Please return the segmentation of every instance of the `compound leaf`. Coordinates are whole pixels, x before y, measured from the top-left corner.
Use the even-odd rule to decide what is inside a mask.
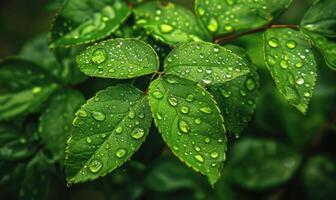
[[[50,43],[50,47],[67,47],[96,41],[105,38],[115,31],[124,20],[129,16],[130,12],[127,4],[121,0],[106,0],[102,1],[90,0],[67,0],[64,4],[60,13],[56,17],[50,35],[51,39]]]
[[[106,89],[97,93],[96,96],[87,101],[77,113],[73,123],[74,127],[69,138],[66,153],[66,162],[65,160],[67,180],[69,184],[77,183],[95,179],[110,172],[128,160],[144,141],[151,125],[151,120],[150,111],[147,98],[143,93],[133,86],[129,85],[118,85]]]
[[[116,39],[104,41],[98,44],[93,45],[89,47],[80,54],[77,58],[77,63],[81,71],[87,75],[96,77],[124,79],[136,77],[152,73],[157,71],[159,67],[159,60],[157,55],[154,49],[143,41],[135,39]]]
[[[75,113],[85,101],[85,99],[81,93],[77,91],[68,89],[69,90],[63,89],[54,94],[50,99],[48,103],[47,109],[42,112],[40,118],[38,131],[44,143],[46,148],[51,151],[55,159],[63,163],[67,139],[68,139],[72,121]]]
[[[302,112],[305,113],[312,95],[316,80],[316,69],[317,65],[310,44],[305,35],[298,31],[287,28],[277,28],[273,29],[270,29],[264,33],[264,47],[266,63],[268,67],[279,91],[286,99],[289,103],[293,105]]]
[[[332,0],[316,0],[311,6],[305,14],[301,22],[301,27],[306,30],[310,32],[316,33],[328,37],[336,37],[336,13],[334,12],[336,8],[336,1]]]
[[[214,36],[222,34],[226,34],[237,31],[237,32],[249,29],[257,28],[267,24],[280,15],[284,11],[288,8],[292,0],[261,0],[257,1],[249,0],[196,0],[196,13],[202,23],[207,30]]]
[[[145,3],[135,8],[134,11],[137,21],[137,25],[141,26],[147,31],[151,33],[156,38],[170,45],[176,45],[180,43],[191,41],[207,40],[209,38],[205,33],[202,28],[198,23],[193,13],[186,9],[180,6],[176,5],[172,3],[165,3],[157,1]]]
[[[233,182],[245,188],[253,190],[261,190],[278,185],[290,179],[299,166],[301,161],[299,154],[289,147],[280,143],[278,143],[272,140],[264,139],[255,139],[249,138],[238,141],[239,142],[230,150],[231,156],[228,164],[231,178]]]
[[[164,68],[166,73],[173,74],[183,78],[189,79],[202,84],[209,85],[221,84],[245,74],[249,73],[248,62],[244,59],[230,50],[215,44],[204,42],[191,42],[182,45],[174,49],[166,58],[164,62]]]
[[[226,144],[227,140],[225,134],[224,121],[218,108],[210,93],[205,90],[194,82],[171,75],[167,75],[162,78],[156,80],[152,82],[149,88],[149,101],[154,117],[155,123],[167,144],[172,150],[175,155],[188,166],[208,177],[210,184],[214,184],[220,177],[221,170],[225,159],[225,152],[227,148]]]
[[[15,58],[10,58],[0,62],[0,121],[4,120],[8,120],[29,113],[36,111],[47,98],[51,94],[58,88],[58,86],[52,76],[47,73],[41,68],[35,64],[29,61],[21,59]]]

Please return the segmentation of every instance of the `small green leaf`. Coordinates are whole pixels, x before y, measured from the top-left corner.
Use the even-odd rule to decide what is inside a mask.
[[[320,34],[326,37],[336,37],[336,1],[334,0],[315,0],[314,2],[309,9],[305,14],[301,22],[301,27],[306,30],[313,33]]]
[[[304,166],[302,177],[306,194],[308,198],[314,200],[333,199],[336,195],[336,178],[335,180],[336,174],[336,162],[330,158],[324,155],[316,155],[308,160],[305,167]]]
[[[129,16],[130,12],[127,4],[121,0],[107,0],[103,1],[89,0],[67,0],[63,6],[61,12],[57,16],[55,20],[50,34],[51,38],[50,47],[67,47],[96,41],[105,38],[115,31],[124,20]]]
[[[303,32],[309,36],[312,41],[313,45],[317,47],[323,55],[325,59],[326,63],[331,69],[336,70],[336,41],[332,38],[324,37],[323,35],[317,34],[303,30]]]
[[[53,78],[41,68],[35,64],[26,60],[15,58],[10,58],[12,59],[7,59],[0,62],[0,121],[10,119],[21,116],[28,113],[35,112],[48,97],[51,94],[58,88],[58,86]]]
[[[20,160],[28,157],[32,155],[36,149],[33,145],[29,144],[27,138],[23,135],[25,134],[21,134],[22,131],[4,125],[0,125],[0,159],[3,160]]]
[[[274,29],[270,29],[264,33],[264,45],[265,57],[268,68],[269,69],[279,91],[286,99],[289,103],[293,105],[299,110],[305,114],[310,100],[312,96],[316,80],[316,69],[317,65],[310,45],[305,35],[298,31],[286,28],[276,28]]]
[[[67,90],[63,89],[56,93],[51,97],[46,110],[41,114],[40,118],[38,131],[44,143],[46,148],[51,151],[55,159],[63,163],[67,138],[69,137],[69,134],[73,117],[75,113],[85,101],[85,99],[81,93],[77,91],[73,90]]]
[[[136,77],[152,73],[157,71],[159,67],[159,60],[157,55],[153,48],[144,42],[140,40],[134,39],[115,39],[101,42],[101,43],[90,46],[77,57],[77,63],[81,71],[86,74],[90,76],[106,78],[111,78],[124,79]]]
[[[164,3],[157,1],[145,3],[135,8],[134,11],[137,21],[137,25],[141,26],[147,31],[151,33],[156,38],[167,44],[172,45],[176,45],[184,42],[193,41],[208,40],[208,36],[204,32],[202,28],[198,23],[193,13],[186,9],[180,6],[176,5],[172,3]]]
[[[74,127],[69,138],[66,153],[66,159],[65,164],[68,184],[77,183],[95,179],[110,172],[128,160],[144,141],[151,125],[151,120],[150,111],[147,98],[143,93],[133,86],[129,85],[117,85],[119,86],[110,87],[102,91],[98,92],[96,96],[87,101],[77,113],[73,123]]]
[[[191,42],[182,45],[174,49],[166,58],[164,64],[164,68],[166,73],[172,74],[201,83],[207,85],[212,85],[224,83],[240,76],[248,74],[249,70],[247,61],[238,55],[234,53],[230,50],[211,43],[203,42]]]
[[[228,48],[245,58],[246,62],[247,62],[251,72],[243,76],[241,76],[226,82],[219,85],[209,87],[210,91],[214,96],[219,105],[224,117],[225,121],[225,126],[228,132],[235,135],[238,138],[245,127],[250,120],[256,108],[256,99],[259,93],[259,77],[255,67],[244,50],[238,47],[234,46],[228,46]]]
[[[278,185],[290,179],[299,166],[302,158],[292,149],[280,143],[266,139],[254,139],[250,138],[248,139],[239,140],[230,152],[230,161],[228,164],[231,178],[233,182],[245,188],[255,190],[261,190]]]
[[[208,177],[210,184],[216,183],[219,178],[225,157],[226,146],[227,140],[225,134],[224,121],[218,108],[212,96],[206,91],[195,83],[191,81],[170,75],[167,75],[162,78],[158,79],[151,83],[149,90],[149,100],[156,124],[163,138],[176,156],[188,166]]]
[[[260,27],[269,23],[287,9],[291,3],[292,0],[261,0],[257,1],[245,0],[196,0],[196,13],[202,23],[207,30],[214,36],[222,34],[227,34],[233,32],[237,32]]]

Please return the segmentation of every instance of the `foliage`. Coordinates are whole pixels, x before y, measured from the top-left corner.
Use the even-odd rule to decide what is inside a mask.
[[[311,150],[320,146],[327,131],[335,132],[335,121],[328,118],[335,113],[334,105],[336,94],[334,72],[324,66],[336,69],[336,18],[335,14],[336,0],[316,0],[306,12],[299,25],[275,24],[275,20],[290,7],[292,0],[195,0],[194,10],[172,2],[136,0],[129,1],[115,0],[55,0],[50,3],[49,8],[54,10],[55,5],[60,5],[49,34],[49,41],[46,33],[27,43],[18,55],[3,59],[0,63],[0,168],[2,174],[0,184],[18,192],[18,196],[23,199],[46,199],[52,180],[66,177],[67,186],[92,181],[113,199],[136,199],[145,198],[146,190],[154,191],[154,197],[166,199],[165,193],[186,190],[179,198],[205,199],[245,199],[251,191],[267,191],[274,188],[287,192],[283,185],[303,182],[303,190],[309,199],[331,199],[336,196],[335,170],[335,157],[325,155],[330,150],[311,156]],[[111,185],[125,186],[125,194],[116,187],[111,190]],[[315,188],[322,186],[319,193],[313,192]],[[208,178],[209,186],[203,176]]]

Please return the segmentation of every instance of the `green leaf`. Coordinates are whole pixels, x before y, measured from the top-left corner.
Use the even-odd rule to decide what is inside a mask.
[[[224,83],[240,76],[245,75],[249,73],[248,62],[240,56],[234,53],[230,50],[211,43],[203,42],[191,42],[182,45],[176,48],[167,56],[165,60],[164,65],[165,72],[169,74],[173,74],[183,78],[189,79],[194,81],[200,83],[207,85],[212,85]]]
[[[227,140],[225,134],[224,121],[218,108],[212,96],[206,91],[195,83],[191,81],[170,75],[167,75],[162,78],[156,80],[151,83],[149,90],[149,100],[152,111],[154,115],[155,123],[161,133],[163,138],[176,156],[188,166],[208,177],[210,184],[214,184],[220,177],[221,170],[225,159],[225,152],[227,148],[226,144]]]
[[[326,37],[336,37],[336,1],[332,0],[315,0],[314,2],[305,14],[301,22],[301,27],[307,31],[315,33],[320,34]]]
[[[157,71],[159,67],[159,60],[157,55],[153,48],[144,42],[140,40],[134,39],[116,39],[104,41],[98,44],[91,46],[81,53],[77,58],[77,63],[81,71],[86,74],[90,76],[106,78],[111,78],[124,79],[136,77],[152,73]]]
[[[8,126],[2,125],[0,125],[0,159],[3,160],[19,160],[24,159],[32,155],[36,149],[34,146],[29,144],[27,138],[22,134],[21,133],[22,131],[16,129]]]
[[[303,32],[309,36],[312,41],[313,45],[317,47],[323,55],[326,63],[331,69],[336,70],[336,40],[333,38],[324,37],[323,35],[317,34],[310,32],[304,31],[303,29]]]
[[[151,33],[156,38],[163,42],[173,46],[184,42],[193,41],[208,40],[208,37],[205,33],[202,28],[198,23],[193,13],[186,9],[180,6],[176,5],[172,3],[164,3],[157,1],[145,3],[135,8],[134,11],[138,25],[142,27],[147,31]]]
[[[276,18],[288,8],[292,0],[261,0],[257,1],[245,0],[196,0],[196,13],[202,23],[207,30],[214,36],[222,34],[229,34],[229,33],[242,31],[250,29],[254,29],[265,25],[269,23]]]
[[[41,68],[35,64],[25,60],[16,58],[10,58],[12,59],[7,59],[0,62],[0,121],[10,119],[21,116],[25,114],[33,112],[37,110],[41,105],[48,97],[52,93],[58,88],[58,86],[53,78]]]
[[[258,90],[259,86],[259,76],[257,72],[255,67],[244,50],[238,47],[234,46],[226,46],[231,50],[245,57],[251,72],[245,75],[236,78],[226,82],[219,85],[209,87],[210,91],[214,96],[216,101],[217,101],[222,112],[225,120],[225,126],[228,132],[235,135],[238,138],[250,120],[256,108],[255,100],[258,96],[259,92]]]
[[[46,148],[51,151],[55,159],[63,163],[67,139],[69,135],[71,124],[75,113],[85,101],[85,99],[81,93],[75,90],[63,89],[54,94],[50,99],[48,103],[47,108],[41,115],[39,121],[39,133],[44,143]]]
[[[303,34],[298,31],[286,28],[276,28],[274,29],[270,29],[264,33],[264,45],[265,57],[268,68],[269,69],[279,91],[289,103],[293,105],[304,114],[306,111],[313,92],[316,80],[316,69],[317,65],[311,47],[304,34]]]
[[[323,155],[316,155],[308,160],[305,167],[304,166],[302,177],[306,193],[308,198],[314,200],[333,199],[336,195],[336,179],[335,181],[336,173],[336,162],[333,160]]]
[[[102,1],[90,0],[67,0],[63,6],[61,12],[57,16],[54,22],[50,35],[51,36],[50,47],[67,47],[86,43],[90,43],[105,38],[115,31],[124,20],[129,16],[130,12],[127,4],[121,0],[106,0]]]
[[[77,113],[73,123],[74,127],[69,138],[66,153],[66,159],[65,164],[68,184],[83,182],[88,180],[92,180],[105,175],[113,170],[128,160],[144,141],[151,124],[151,120],[150,111],[147,98],[143,93],[133,86],[129,85],[117,85],[119,86],[110,87],[102,91],[98,92],[96,96],[87,101]]]
[[[264,190],[264,189],[276,186],[289,180],[297,169],[301,161],[301,157],[292,149],[280,143],[278,143],[272,140],[264,139],[254,139],[250,138],[248,139],[239,140],[230,152],[230,161],[228,164],[231,178],[234,183],[251,190]]]

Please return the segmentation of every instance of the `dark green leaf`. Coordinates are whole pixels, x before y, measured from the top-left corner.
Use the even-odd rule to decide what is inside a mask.
[[[203,42],[191,42],[182,45],[174,49],[166,58],[164,64],[164,68],[166,73],[172,74],[201,83],[207,85],[221,84],[236,78],[240,76],[248,74],[249,72],[248,62],[240,56],[234,53],[230,50],[211,43]]]
[[[288,8],[291,3],[291,0],[258,0],[260,1],[245,0],[196,0],[196,13],[207,30],[214,36],[221,34],[227,34],[236,31],[240,31],[257,28],[267,24],[280,15],[284,11]]]
[[[81,71],[86,74],[90,76],[109,78],[125,79],[144,75],[152,73],[157,71],[159,67],[159,60],[157,55],[153,48],[144,42],[140,40],[134,39],[116,39],[114,40],[110,40],[104,41],[98,44],[91,46],[81,53],[77,58],[77,63]]]
[[[250,138],[241,140],[234,146],[230,152],[229,171],[233,182],[245,188],[253,190],[261,190],[278,185],[290,179],[300,164],[301,158],[294,150],[284,145],[271,140],[263,139],[254,139]]]
[[[57,16],[54,22],[51,32],[51,40],[50,47],[67,47],[96,41],[105,38],[115,31],[123,21],[127,18],[130,13],[128,6],[123,0],[106,0],[102,1],[90,0],[67,0],[63,6],[61,12]]]
[[[21,59],[14,58],[12,59],[7,59],[1,62],[0,63],[0,120],[6,120],[36,111],[41,105],[48,97],[52,93],[58,88],[58,85],[55,83],[53,78],[37,65],[28,61]]]
[[[256,108],[255,102],[258,95],[259,81],[259,77],[256,71],[255,67],[244,50],[238,47],[234,46],[228,46],[230,49],[238,54],[243,56],[246,61],[247,62],[251,72],[243,76],[240,76],[236,78],[226,82],[219,85],[209,87],[210,91],[214,96],[219,105],[224,117],[225,121],[225,126],[228,132],[235,135],[238,138],[244,129],[247,124],[250,120]]]
[[[336,197],[336,162],[327,157],[323,155],[316,155],[308,160],[304,169],[303,168],[303,173],[302,177],[307,196],[310,199],[315,200],[319,200],[332,199]]]
[[[74,127],[69,138],[66,153],[66,169],[67,179],[69,184],[83,182],[88,180],[92,180],[105,175],[113,170],[128,160],[144,141],[149,130],[151,122],[150,109],[149,109],[147,97],[140,91],[133,86],[129,85],[117,85],[119,86],[110,87],[102,91],[98,92],[96,96],[89,100],[82,107],[76,114],[76,117],[73,123]]]
[[[68,138],[74,114],[80,107],[85,101],[85,99],[81,93],[77,91],[73,90],[67,90],[63,89],[53,95],[48,103],[47,108],[40,116],[39,129],[39,133],[47,149],[51,151],[55,159],[63,163],[67,138]]]
[[[328,37],[336,37],[336,1],[334,0],[315,0],[314,2],[309,9],[305,14],[301,22],[301,27],[306,30],[310,32],[316,33]]]
[[[145,3],[135,8],[134,12],[136,16],[137,21],[137,25],[141,26],[147,31],[151,33],[156,38],[170,45],[176,45],[176,44],[190,41],[194,41],[207,40],[208,36],[204,32],[202,28],[198,23],[193,13],[186,9],[180,6],[176,5],[172,3],[164,3],[157,1]]]
[[[191,81],[170,75],[167,75],[162,78],[158,79],[151,83],[149,90],[149,100],[152,112],[153,112],[156,125],[165,141],[179,159],[195,170],[208,177],[210,184],[214,184],[220,177],[221,170],[225,159],[225,152],[227,148],[226,143],[227,142],[225,134],[224,121],[218,108],[212,96],[206,91],[195,83]]]
[[[314,55],[311,49],[311,46],[305,35],[298,31],[286,28],[276,28],[274,29],[270,29],[264,33],[264,49],[266,62],[277,87],[279,91],[289,103],[293,105],[304,114],[308,108],[308,104],[312,96],[316,80],[316,68],[317,66]]]

